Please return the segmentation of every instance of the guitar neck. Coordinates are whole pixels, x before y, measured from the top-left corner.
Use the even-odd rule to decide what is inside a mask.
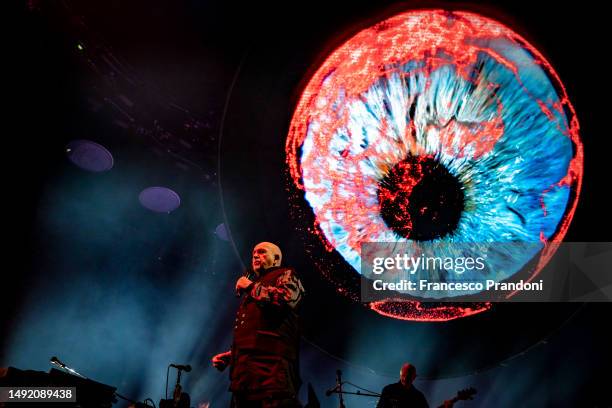
[[[452,408],[455,402],[462,400],[462,399],[456,396],[452,398],[452,399],[444,401],[443,404],[438,407],[439,408]]]

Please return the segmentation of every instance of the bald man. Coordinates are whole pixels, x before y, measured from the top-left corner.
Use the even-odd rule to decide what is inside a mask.
[[[410,363],[406,363],[401,367],[400,374],[400,381],[396,383],[390,384],[384,387],[378,402],[377,408],[429,408],[427,401],[422,393],[414,387],[413,382],[416,377],[416,367]]]
[[[298,370],[299,356],[299,330],[297,308],[303,298],[304,290],[293,268],[281,267],[282,253],[278,246],[269,242],[260,242],[253,250],[251,262],[252,269],[246,275],[239,278],[235,285],[236,293],[243,296],[237,315],[234,328],[234,337],[231,350],[212,357],[212,365],[221,371],[230,365],[230,390],[232,394],[232,408],[288,408],[301,406],[296,396],[301,383]]]

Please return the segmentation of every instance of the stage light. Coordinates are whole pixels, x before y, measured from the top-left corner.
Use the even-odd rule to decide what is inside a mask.
[[[175,210],[180,206],[181,201],[178,194],[170,189],[165,187],[149,187],[141,192],[139,196],[139,200],[143,207],[155,212],[164,213],[169,213]]]
[[[112,169],[114,162],[112,154],[103,146],[92,141],[86,140],[72,140],[66,147],[66,153],[69,160],[78,167],[85,170],[93,172],[104,172]]]
[[[224,223],[220,223],[215,229],[215,235],[220,239],[224,241],[228,241],[230,240],[228,231]]]

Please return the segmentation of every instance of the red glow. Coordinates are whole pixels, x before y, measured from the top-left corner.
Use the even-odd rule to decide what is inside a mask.
[[[383,185],[379,191],[379,202],[381,207],[387,204],[397,206],[398,210],[394,213],[394,217],[399,224],[403,225],[404,235],[407,237],[412,229],[412,222],[407,202],[404,197],[410,196],[414,187],[420,183],[423,176],[422,162],[427,160],[429,156],[419,156],[416,163],[400,162],[393,171],[393,176],[402,180],[396,184],[397,189],[391,189]]]
[[[449,305],[430,308],[424,308],[420,302],[407,300],[406,299],[388,299],[376,302],[372,302],[368,305],[371,309],[382,315],[402,320],[426,322],[449,321],[474,315],[485,311],[491,309],[491,303],[473,303],[468,306],[463,306]]]

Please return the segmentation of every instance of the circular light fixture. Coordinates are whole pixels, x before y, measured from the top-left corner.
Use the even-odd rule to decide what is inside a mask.
[[[66,147],[66,153],[69,160],[78,167],[85,170],[93,172],[104,172],[112,169],[114,162],[112,154],[103,146],[92,141],[86,140],[73,140]]]
[[[142,206],[152,211],[160,213],[169,213],[177,209],[180,205],[181,201],[179,195],[171,189],[164,187],[149,187],[142,191],[139,196],[139,200]]]

